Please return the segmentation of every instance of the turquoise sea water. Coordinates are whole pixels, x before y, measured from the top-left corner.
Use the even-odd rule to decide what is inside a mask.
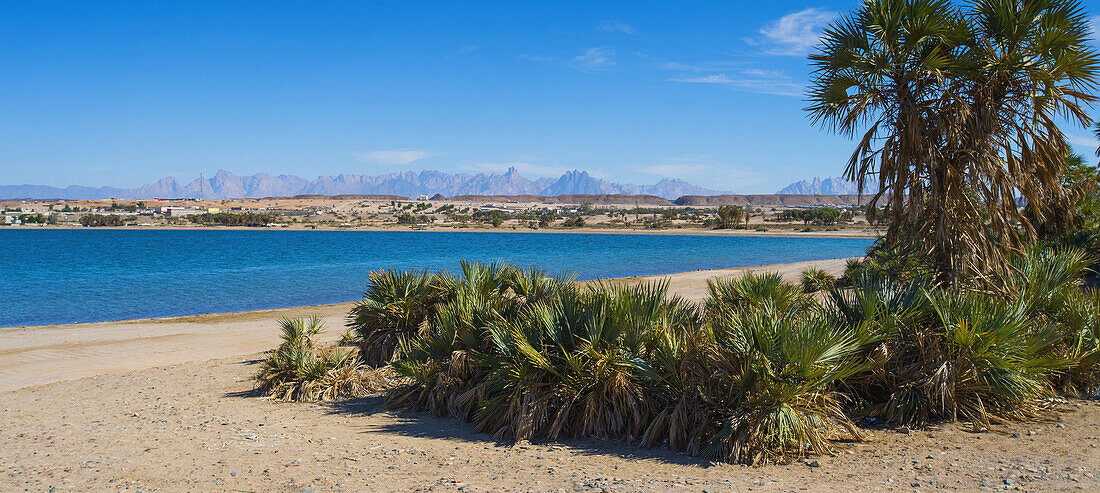
[[[573,272],[581,279],[672,273],[695,270],[790,262],[862,255],[871,239],[671,235],[551,234],[432,232],[177,230],[50,230],[0,229],[4,255],[0,256],[0,287],[0,327],[116,320],[251,310],[358,300],[370,271],[385,268],[407,269],[456,270],[461,259],[506,261],[525,266],[535,264],[551,272]]]

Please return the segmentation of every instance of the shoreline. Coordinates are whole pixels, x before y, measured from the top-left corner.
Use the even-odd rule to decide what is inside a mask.
[[[882,231],[869,228],[855,229],[842,229],[838,231],[814,231],[808,232],[781,230],[757,231],[753,229],[705,229],[699,228],[639,229],[585,228],[558,229],[554,228],[537,229],[523,228],[487,228],[481,227],[459,228],[425,228],[419,229],[408,227],[335,227],[325,226],[309,227],[270,227],[210,226],[181,227],[175,226],[116,226],[93,227],[58,225],[48,226],[42,225],[0,226],[0,231],[9,230],[76,230],[163,231],[277,231],[320,232],[342,231],[349,232],[398,232],[477,233],[543,234],[596,234],[651,235],[713,236],[774,237],[837,238],[876,238]]]
[[[0,333],[12,330],[47,330],[85,325],[153,323],[194,323],[227,321],[251,319],[265,314],[274,315],[287,311],[300,311],[313,309],[326,312],[337,309],[349,310],[358,300],[349,301],[304,305],[223,312],[214,312],[156,317],[49,324],[0,326]],[[577,281],[578,284],[600,281],[621,283],[653,281],[665,278],[674,279],[696,278],[701,275],[707,277],[724,277],[737,273],[755,270],[774,270],[783,274],[787,282],[799,282],[797,275],[801,270],[793,275],[787,271],[797,267],[804,268],[810,265],[829,264],[846,261],[850,258],[828,258],[815,260],[785,263],[765,264],[715,269],[698,269],[665,274],[640,275]],[[5,349],[0,349],[0,356],[4,353]]]
[[[273,309],[83,323],[2,327],[0,331],[0,393],[46,384],[106,374],[119,374],[156,367],[253,355],[271,349],[278,341],[277,318],[319,315],[327,325],[321,339],[327,342],[336,340],[344,330],[345,315],[356,301],[339,303],[299,306]],[[847,258],[808,261],[708,270],[699,270],[668,274],[604,279],[611,282],[628,283],[667,280],[670,293],[694,301],[706,297],[708,279],[734,276],[750,271],[776,271],[794,283],[803,269],[813,265],[835,274],[843,272]]]

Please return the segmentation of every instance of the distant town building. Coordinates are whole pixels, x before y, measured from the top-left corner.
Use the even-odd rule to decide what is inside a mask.
[[[162,206],[160,207],[155,207],[154,210],[157,213],[172,217],[179,217],[193,215],[202,213],[206,211],[195,209],[176,206]]]

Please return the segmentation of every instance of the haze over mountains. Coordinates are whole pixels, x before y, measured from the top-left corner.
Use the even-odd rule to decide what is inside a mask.
[[[776,193],[780,195],[809,195],[813,194],[826,195],[853,195],[859,193],[856,183],[844,179],[840,177],[823,178],[815,177],[811,181],[801,180],[790,184],[777,192]],[[863,194],[871,194],[877,192],[877,185],[869,182]]]
[[[57,187],[37,185],[0,185],[0,199],[101,199],[110,198],[133,199],[171,198],[258,198],[307,194],[328,195],[393,195],[411,197],[440,194],[449,197],[461,195],[533,195],[550,196],[574,194],[613,194],[652,195],[672,200],[686,195],[711,196],[731,193],[702,187],[677,179],[664,179],[652,185],[621,184],[593,177],[585,171],[569,171],[557,178],[544,177],[533,180],[523,177],[514,167],[501,174],[453,174],[430,170],[416,172],[410,171],[380,175],[341,174],[308,180],[294,175],[273,175],[262,173],[249,176],[239,176],[221,169],[213,177],[182,184],[172,177],[166,177],[154,183],[131,189],[81,186]],[[778,191],[776,195],[853,195],[858,193],[856,184],[839,177],[816,178],[791,183]],[[872,185],[864,194],[875,193]]]
[[[416,196],[441,194],[449,197],[459,195],[515,195],[522,194],[551,196],[566,194],[646,194],[672,199],[685,195],[715,195],[726,193],[697,186],[678,179],[663,179],[653,185],[620,184],[590,176],[586,171],[572,170],[555,179],[546,177],[532,180],[522,177],[514,167],[502,174],[452,174],[429,170],[417,172],[410,171],[376,176],[347,174],[324,176],[311,180],[291,175],[274,176],[264,173],[241,177],[222,169],[209,179],[197,179],[183,186],[170,176],[154,183],[131,189],[108,187],[69,186],[64,188],[35,185],[0,185],[0,198],[100,199],[105,198],[141,199],[166,198],[252,198],[306,194],[335,195],[347,194]]]

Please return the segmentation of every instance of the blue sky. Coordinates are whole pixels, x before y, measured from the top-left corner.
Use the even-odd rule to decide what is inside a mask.
[[[671,176],[711,188],[746,193],[770,193],[796,179],[840,175],[853,143],[811,126],[803,112],[802,87],[810,76],[805,56],[823,25],[856,2],[734,2],[728,0],[664,2],[275,2],[5,2],[0,20],[0,184],[137,186],[168,175],[188,180],[223,168],[242,175],[263,172],[304,176],[434,169],[451,172],[500,172],[514,165],[527,177],[554,176],[574,167],[617,182],[647,183]],[[1092,154],[1087,130],[1065,128],[1080,152]]]

